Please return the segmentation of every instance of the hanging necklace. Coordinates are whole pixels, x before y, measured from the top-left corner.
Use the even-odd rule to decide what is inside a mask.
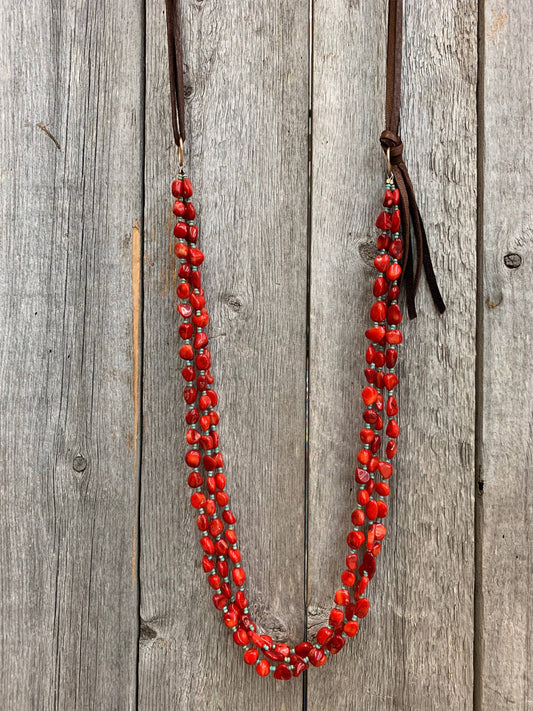
[[[374,263],[377,273],[373,286],[375,300],[370,309],[371,326],[364,333],[369,342],[364,373],[367,384],[362,390],[363,418],[355,477],[357,496],[346,541],[348,550],[327,624],[319,629],[314,642],[304,640],[293,647],[260,633],[251,616],[245,591],[246,574],[242,564],[235,525],[236,517],[231,509],[218,431],[219,419],[207,330],[209,318],[200,269],[205,257],[199,247],[192,185],[184,170],[185,121],[181,30],[176,0],[166,0],[173,132],[178,149],[179,176],[173,181],[175,254],[179,261],[178,310],[181,317],[179,358],[183,361],[184,399],[188,406],[185,418],[187,424],[185,461],[189,471],[190,502],[196,513],[202,551],[202,567],[212,592],[212,600],[233,636],[234,643],[242,648],[244,661],[262,675],[284,680],[297,677],[310,666],[319,667],[344,647],[347,638],[354,637],[370,606],[365,591],[376,570],[376,561],[386,534],[387,501],[399,434],[396,367],[399,345],[402,341],[399,295],[404,284],[409,318],[416,318],[415,297],[423,266],[432,297],[440,314],[446,310],[434,274],[425,231],[402,154],[403,146],[398,134],[400,106],[402,33],[402,0],[389,0],[386,96],[386,129],[379,138],[387,159],[387,174],[381,210],[375,224],[379,232]],[[417,267],[413,274],[412,229],[416,242]]]

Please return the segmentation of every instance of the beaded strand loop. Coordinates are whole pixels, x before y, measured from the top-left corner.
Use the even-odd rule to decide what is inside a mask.
[[[199,248],[192,185],[180,164],[179,178],[172,183],[172,193],[175,199],[173,211],[177,218],[174,228],[176,257],[179,261],[177,294],[179,301],[177,308],[182,320],[178,330],[182,343],[178,354],[184,362],[181,372],[185,382],[183,395],[188,408],[185,418],[187,425],[185,462],[189,469],[188,484],[191,489],[190,503],[197,512],[197,522],[203,554],[202,563],[215,607],[222,612],[224,624],[232,631],[235,644],[242,648],[245,663],[253,666],[259,675],[285,680],[297,677],[310,666],[319,667],[342,649],[347,639],[357,634],[360,620],[368,614],[369,606],[366,589],[376,570],[376,561],[386,534],[387,500],[399,433],[397,419],[398,405],[394,394],[398,381],[395,368],[402,336],[399,326],[402,316],[398,302],[403,248],[398,190],[391,174],[387,180],[382,209],[375,223],[380,232],[377,240],[378,253],[373,261],[378,273],[373,286],[374,302],[370,310],[372,325],[364,334],[370,343],[366,351],[365,386],[362,391],[364,425],[360,432],[361,448],[358,452],[355,479],[357,486],[356,505],[351,515],[352,527],[347,536],[348,554],[327,624],[318,630],[316,642],[303,641],[293,647],[273,640],[269,635],[260,634],[250,615],[245,590],[245,575],[235,529],[236,518],[231,509],[218,433],[217,394],[213,387],[214,380],[206,330],[209,320],[200,268],[205,256]]]

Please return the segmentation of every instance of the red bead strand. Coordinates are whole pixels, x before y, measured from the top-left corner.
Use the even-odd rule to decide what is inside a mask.
[[[365,333],[370,342],[366,352],[365,385],[362,391],[364,425],[360,432],[361,447],[357,456],[355,479],[358,486],[355,507],[351,515],[352,529],[347,535],[348,554],[327,624],[318,630],[316,644],[304,640],[292,648],[259,633],[249,614],[245,588],[246,575],[242,566],[235,528],[236,518],[230,507],[217,428],[219,418],[216,408],[218,400],[210,370],[211,358],[205,328],[209,321],[199,267],[205,259],[198,246],[198,229],[194,222],[196,213],[192,200],[193,190],[190,180],[182,173],[171,186],[175,200],[173,212],[179,218],[173,230],[176,238],[175,253],[179,260],[178,310],[183,320],[178,330],[182,343],[178,353],[183,362],[184,398],[188,406],[186,415],[188,483],[192,490],[191,504],[197,511],[197,526],[203,551],[202,566],[212,590],[213,604],[222,611],[224,624],[232,631],[235,644],[243,648],[244,662],[253,666],[261,677],[273,672],[274,678],[285,680],[298,676],[310,666],[323,666],[329,655],[338,653],[348,638],[357,635],[360,620],[369,612],[369,602],[364,593],[376,570],[376,561],[387,530],[383,522],[388,512],[386,501],[399,432],[397,421],[398,407],[394,392],[398,381],[396,376],[397,346],[403,340],[398,327],[402,319],[398,301],[398,282],[403,245],[400,235],[399,192],[389,180],[383,200],[384,207],[375,224],[382,231],[377,239],[378,253],[374,261],[378,274],[373,289],[375,300],[370,310],[372,325]]]

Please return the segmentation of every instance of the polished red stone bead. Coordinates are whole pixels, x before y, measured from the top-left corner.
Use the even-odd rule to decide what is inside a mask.
[[[377,390],[374,387],[368,386],[363,389],[361,394],[364,403],[368,406],[376,402],[378,394]]]
[[[270,672],[270,664],[268,660],[267,659],[263,659],[256,665],[255,669],[258,675],[262,677],[267,677]]]
[[[291,677],[291,672],[289,668],[285,663],[280,663],[277,667],[274,673],[274,678],[280,680],[289,680]]]
[[[209,317],[206,309],[202,309],[201,314],[194,314],[191,319],[194,325],[201,328],[205,328],[209,321]],[[192,311],[192,306],[191,309]]]
[[[385,482],[377,482],[376,485],[376,492],[381,496],[388,496],[390,493],[390,489],[389,485]]]
[[[231,628],[235,627],[238,623],[238,617],[236,613],[229,611],[225,613],[224,612],[223,619],[224,623],[227,627]]]
[[[181,218],[185,216],[186,210],[186,205],[180,200],[176,200],[173,207],[173,214]]]
[[[319,667],[326,663],[327,657],[323,650],[319,648],[313,647],[310,651],[308,655],[310,663],[315,667]]]
[[[192,243],[196,243],[198,238],[198,227],[195,225],[188,225],[187,236],[187,240]]]
[[[308,664],[304,662],[302,657],[296,654],[291,655],[291,663],[293,666],[293,677],[297,678],[302,672],[309,668]]]
[[[190,302],[192,306],[196,310],[201,310],[205,305],[205,296],[202,292],[197,294],[193,292],[190,296]]]
[[[396,399],[394,395],[389,395],[386,406],[386,412],[389,417],[395,416],[398,412],[398,405]],[[387,433],[388,435],[388,430]]]
[[[380,393],[378,393],[375,404],[376,408],[378,411],[382,411],[384,403],[383,399],[383,395]]]
[[[204,332],[196,332],[193,344],[195,351],[206,347],[208,343],[208,335]]]
[[[206,554],[213,555],[215,551],[215,547],[213,542],[208,536],[203,536],[200,540],[201,545]],[[199,508],[198,506],[194,508]]]
[[[318,630],[317,636],[317,640],[318,644],[322,646],[326,644],[333,636],[333,631],[327,627],[323,627]]]
[[[230,545],[232,545],[237,542],[237,536],[236,532],[232,529],[228,529],[225,533],[226,540],[227,540]]]
[[[185,304],[179,303],[181,304],[177,304],[177,309],[180,314],[183,318],[188,318],[190,317],[192,313],[192,309],[191,305],[186,303]]]
[[[398,383],[398,378],[396,374],[394,373],[387,373],[384,377],[384,384],[387,390],[392,390]]]
[[[374,384],[376,380],[377,372],[374,368],[365,368],[364,371],[365,377],[368,383],[370,384]]]
[[[198,422],[199,417],[199,413],[197,409],[195,408],[191,408],[186,414],[185,419],[187,424],[192,425]]]
[[[208,526],[208,522],[206,514],[199,514],[197,517],[197,527],[201,532],[205,532],[207,530]]]
[[[185,340],[190,339],[192,336],[193,332],[193,328],[192,324],[187,322],[188,323],[184,323],[180,324],[179,329],[178,329],[180,337]]]
[[[393,440],[389,440],[389,441],[386,446],[386,453],[388,458],[391,459],[395,456],[397,449],[397,443]]]
[[[203,352],[197,355],[195,361],[196,367],[201,370],[205,370],[209,368],[211,364],[211,355],[210,351],[206,348]]]
[[[236,585],[240,587],[244,584],[246,577],[245,571],[241,568],[234,568],[232,572],[232,577]]]
[[[384,295],[389,291],[389,285],[387,280],[385,277],[379,276],[375,280],[373,287],[373,294],[376,298]]]
[[[376,351],[374,357],[373,361],[376,368],[380,368],[384,365],[385,361],[385,356],[384,352],[380,350],[381,351]]]
[[[369,520],[374,520],[377,516],[377,504],[375,500],[371,499],[366,506],[365,511],[366,515]]]
[[[178,198],[182,196],[183,194],[183,181],[181,180],[174,180],[171,187],[172,193],[174,197]]]
[[[178,239],[185,239],[187,235],[187,224],[182,221],[176,223],[173,230],[174,236]],[[181,258],[187,258],[186,257],[179,257]]]
[[[391,344],[396,345],[402,342],[402,333],[397,329],[393,329],[395,330],[390,330],[386,332],[385,337],[387,343]]]
[[[360,438],[364,445],[365,444],[369,444],[373,441],[374,437],[374,431],[370,429],[361,429],[360,432]]]
[[[200,487],[203,483],[203,478],[201,474],[197,471],[191,471],[188,477],[188,484],[190,488],[196,488]]]
[[[365,598],[360,598],[356,603],[356,615],[360,618],[364,618],[367,614],[369,610],[369,601]]]
[[[403,252],[403,243],[401,239],[394,239],[390,244],[388,248],[390,256],[395,259],[401,259]]]
[[[397,438],[399,434],[399,427],[397,422],[393,419],[391,419],[388,423],[386,430],[386,434],[390,437],[393,438]]]
[[[199,249],[192,247],[188,247],[188,259],[189,263],[193,266],[199,266],[204,260],[204,254]]]
[[[398,352],[394,349],[388,348],[385,353],[385,363],[388,368],[394,368],[396,364],[398,356]]]
[[[361,526],[364,524],[365,520],[365,515],[363,510],[358,508],[353,510],[351,516],[351,520],[354,526]]]
[[[229,599],[231,596],[231,589],[229,584],[225,582],[221,584],[221,590],[224,596]]]
[[[355,471],[355,479],[358,484],[366,484],[370,479],[370,473],[368,470],[361,467],[357,467]],[[360,525],[359,523],[355,525]]]
[[[349,592],[344,589],[340,589],[336,591],[334,598],[336,604],[341,605],[347,605],[350,600]]]
[[[345,644],[345,639],[340,634],[336,634],[326,645],[331,654],[337,654],[342,648]]]
[[[381,370],[376,373],[375,385],[377,389],[382,389],[383,385],[383,380],[384,374]]]
[[[206,512],[208,515],[212,515],[215,513],[216,509],[216,505],[213,499],[212,498],[208,498],[205,503],[205,508]]]
[[[387,310],[384,301],[376,301],[372,306],[370,310],[370,317],[372,321],[380,322],[384,320],[386,315]]]
[[[379,215],[375,223],[377,228],[384,231],[389,231],[391,228],[391,216],[387,211],[382,211]]]
[[[369,500],[369,493],[365,490],[359,490],[357,496],[357,502],[362,506],[366,506]]]
[[[385,525],[381,523],[377,523],[375,529],[375,537],[377,541],[381,540],[385,537],[386,533],[386,529]],[[379,503],[383,503],[385,502],[381,502]]]
[[[218,518],[213,518],[209,525],[209,532],[212,537],[217,537],[223,532],[224,528],[223,522]]]
[[[206,555],[204,555],[202,559],[202,565],[204,572],[208,573],[209,572],[214,569],[214,561]]]
[[[375,425],[376,430],[381,430],[383,425],[382,419],[381,416],[378,415]]]
[[[380,273],[385,273],[390,263],[390,256],[386,252],[382,254],[378,254],[374,259],[374,265]],[[373,319],[376,320],[378,319]]]
[[[230,525],[233,525],[236,521],[236,517],[231,510],[227,510],[222,513],[222,517],[225,522]],[[217,500],[218,502],[218,497],[222,495],[223,492],[219,492],[217,495]]]
[[[362,448],[358,453],[357,458],[360,463],[367,466],[371,458],[371,454],[370,450]]]
[[[183,196],[184,198],[188,198],[192,197],[193,193],[193,190],[191,182],[187,177],[183,177],[183,184],[182,188],[183,192]]]
[[[400,263],[391,263],[387,269],[386,276],[389,281],[396,281],[400,277],[402,270]]]
[[[368,423],[369,424],[374,425],[376,422],[378,417],[378,413],[374,410],[372,409],[368,409],[364,411],[363,416],[364,421]]]
[[[241,557],[240,550],[237,548],[231,548],[228,553],[231,561],[234,563],[238,563],[241,561]]]
[[[369,345],[367,349],[365,354],[365,358],[367,363],[370,364],[373,362],[374,355],[376,351],[373,345]]]
[[[191,276],[192,274],[192,270],[189,264],[183,263],[179,266],[178,272],[178,276],[185,279],[193,281],[192,280]]]
[[[247,599],[243,591],[241,590],[237,590],[235,595],[235,599],[238,606],[243,610],[247,607],[248,603]]]
[[[397,301],[399,297],[400,289],[399,285],[395,284],[390,288],[388,295],[387,296],[388,301]]]
[[[347,539],[347,545],[354,550],[359,548],[364,542],[365,536],[363,532],[355,530],[349,532]]]
[[[179,356],[184,360],[190,360],[194,357],[194,352],[192,346],[189,344],[184,344],[179,350]]]
[[[402,315],[398,304],[390,304],[386,311],[386,316],[388,324],[399,324],[402,320]]]
[[[186,202],[185,218],[190,221],[195,219],[196,215],[196,211],[194,206],[192,202],[188,202],[187,204]]]
[[[381,444],[381,438],[379,435],[375,435],[372,442],[370,447],[370,451],[374,454],[376,454],[380,448]]]
[[[369,578],[371,579],[375,573],[376,567],[376,561],[374,557],[371,552],[365,552],[363,557],[363,561],[359,569],[360,574],[364,575],[365,571]]]
[[[374,342],[379,342],[385,335],[386,331],[385,327],[381,326],[375,326],[365,331],[365,336],[370,340]]]
[[[185,460],[188,466],[192,468],[198,467],[201,461],[201,455],[199,451],[195,449],[188,451],[185,456]]]
[[[390,478],[393,472],[392,464],[388,462],[382,461],[380,461],[378,467],[380,473],[383,478],[386,479]]]
[[[220,582],[220,577],[218,574],[214,573],[208,577],[208,583],[213,589],[217,590],[220,588],[221,580]]]
[[[191,270],[191,285],[195,288],[200,289],[201,287],[201,271],[198,269],[194,270]]]
[[[209,428],[211,424],[210,417],[207,415],[202,415],[200,418],[200,425],[203,431],[207,431]],[[214,465],[213,468],[214,470]]]
[[[177,296],[182,299],[186,299],[189,297],[190,293],[190,285],[188,282],[184,282],[179,284],[176,290]]]
[[[184,399],[187,404],[192,404],[196,399],[197,393],[194,387],[189,386],[183,389]],[[198,433],[190,436],[197,439],[188,443],[194,444],[199,440],[199,433]],[[198,434],[198,437],[196,438],[197,434]]]
[[[384,233],[383,233],[378,236],[377,241],[377,247],[379,250],[383,250],[388,248],[390,243],[390,238],[388,234]]]
[[[222,577],[227,577],[229,569],[229,567],[227,561],[223,560],[218,560],[217,563],[217,569],[219,573]]]
[[[295,653],[302,658],[306,657],[314,646],[308,641],[304,641],[295,646]]]
[[[400,229],[401,223],[401,215],[400,210],[394,210],[391,216],[391,224],[390,231],[393,233],[398,233]]]
[[[350,587],[354,585],[355,581],[355,576],[353,572],[348,570],[344,570],[341,576],[341,579],[342,583],[348,587]]]
[[[330,612],[329,621],[329,625],[333,627],[333,628],[337,628],[338,625],[343,623],[344,619],[344,612],[336,608],[332,608]],[[345,571],[351,574],[350,571]]]
[[[255,664],[258,658],[259,654],[258,650],[255,648],[250,648],[244,652],[244,659],[245,663],[250,665]]]
[[[345,560],[346,566],[349,570],[354,571],[357,569],[358,561],[358,557],[356,553],[351,553],[347,555]]]
[[[344,631],[347,636],[349,637],[353,637],[357,634],[358,630],[358,624],[359,624],[357,620],[350,620],[344,624]]]
[[[180,259],[186,259],[188,255],[188,248],[186,244],[181,242],[179,242],[174,245],[174,252],[177,258]]]
[[[367,468],[369,472],[374,472],[377,468],[379,462],[379,458],[375,457],[373,457],[370,461],[367,467]]]
[[[249,638],[247,632],[242,628],[238,628],[233,634],[233,639],[235,643],[240,646],[244,646],[248,644]]]

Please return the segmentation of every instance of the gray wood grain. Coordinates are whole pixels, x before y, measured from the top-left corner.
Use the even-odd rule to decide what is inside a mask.
[[[533,414],[531,403],[533,377],[530,362],[532,335],[530,315],[533,301],[531,295],[533,243],[531,200],[529,196],[533,175],[525,137],[531,122],[532,100],[531,38],[533,33],[531,6],[511,0],[505,3],[487,2],[483,34],[485,53],[484,90],[484,143],[483,250],[484,266],[483,317],[483,405],[484,421],[480,478],[483,482],[480,524],[481,570],[480,668],[481,708],[487,711],[512,709],[527,711],[533,709],[532,589],[531,526],[533,507],[530,478],[533,471],[532,442]]]
[[[466,709],[472,705],[474,465],[476,168],[476,3],[469,1],[433,2],[407,3],[404,30],[403,98],[401,131],[405,142],[405,157],[418,195],[439,280],[448,309],[441,318],[434,308],[424,279],[418,297],[419,317],[410,323],[405,312],[399,362],[400,437],[388,519],[388,531],[375,575],[368,590],[371,607],[355,639],[322,669],[308,673],[308,709],[342,709],[392,711]],[[383,127],[386,11],[364,3],[314,2],[313,172],[310,387],[310,622],[314,630],[326,621],[344,567],[345,543],[356,493],[354,478],[363,407],[360,395],[364,382],[365,330],[369,325],[376,231],[373,224],[380,210],[385,168],[378,138]]]
[[[137,631],[136,571],[132,567],[136,504],[132,315],[132,227],[142,218],[141,129],[141,4],[121,1],[102,3],[66,2],[0,3],[2,35],[0,109],[0,225],[2,249],[0,253],[0,460],[2,464],[0,510],[1,706],[5,709],[125,709],[135,707]]]
[[[223,2],[213,3],[183,2],[182,9],[186,67],[188,134],[186,161],[195,190],[201,246],[207,258],[202,270],[211,322],[208,327],[221,419],[219,429],[232,505],[236,515],[251,608],[263,630],[277,639],[302,639],[304,624],[304,496],[307,239],[308,2]],[[171,134],[165,20],[161,2],[147,5],[146,200],[144,410],[141,533],[141,608],[142,628],[139,665],[139,702],[142,709],[298,709],[302,703],[302,679],[290,684],[261,679],[247,666],[211,602],[211,593],[201,568],[201,554],[184,463],[185,406],[179,359],[178,317],[175,308],[176,262],[173,252],[170,182],[177,172],[176,150]]]

